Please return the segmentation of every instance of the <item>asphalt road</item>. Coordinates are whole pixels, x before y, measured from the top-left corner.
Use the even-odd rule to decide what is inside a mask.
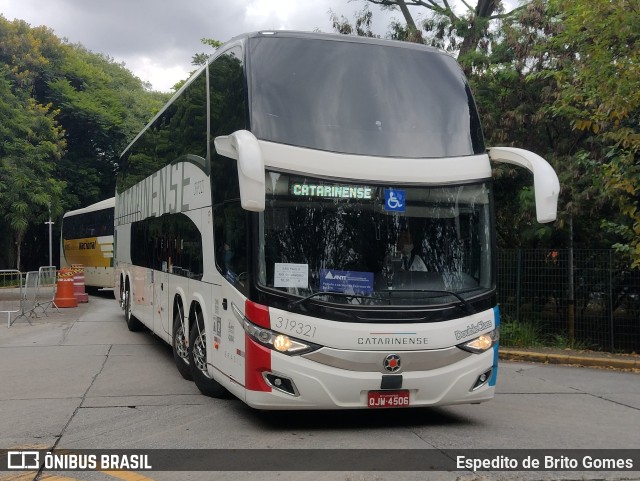
[[[432,449],[436,451],[463,449],[494,449],[495,456],[516,448],[525,453],[553,449],[640,449],[640,374],[629,372],[516,362],[500,362],[497,398],[486,404],[420,409],[332,412],[258,412],[233,399],[211,399],[200,395],[194,384],[181,378],[174,366],[170,348],[149,333],[129,333],[114,298],[91,296],[89,304],[28,320],[21,318],[9,328],[0,327],[0,449],[44,449],[67,450],[96,449],[285,449],[278,456],[297,456],[295,449],[336,449],[335,454],[377,449],[381,456],[389,452],[389,465],[394,467],[393,449]],[[255,480],[318,479],[359,481],[431,479],[472,480],[516,479],[640,479],[640,464],[634,472],[597,471],[593,472],[567,471],[472,472],[310,471],[270,471],[238,470],[234,472],[137,472],[0,472],[1,481],[50,480],[209,480],[214,479]]]

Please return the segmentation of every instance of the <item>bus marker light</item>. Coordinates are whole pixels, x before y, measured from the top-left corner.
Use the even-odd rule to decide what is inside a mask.
[[[263,342],[269,342],[271,338],[271,335],[268,331],[262,330],[258,332],[257,337]]]

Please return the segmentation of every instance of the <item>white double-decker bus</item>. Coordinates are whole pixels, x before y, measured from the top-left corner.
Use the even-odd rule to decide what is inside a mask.
[[[490,160],[520,164],[533,172],[539,222],[555,220],[559,183],[553,169],[536,154],[514,148],[486,148],[472,93],[455,59],[440,51],[416,44],[332,35],[278,31],[248,34],[228,41],[181,89],[122,153],[116,199],[116,288],[130,330],[144,325],[173,346],[176,365],[183,377],[193,379],[202,393],[217,397],[231,393],[255,408],[272,409],[402,407],[484,402],[495,396],[500,322],[495,289],[495,233]]]

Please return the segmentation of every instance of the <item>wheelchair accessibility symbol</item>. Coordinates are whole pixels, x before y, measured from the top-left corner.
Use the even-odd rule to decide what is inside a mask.
[[[385,210],[390,211],[403,212],[406,210],[405,203],[405,190],[389,189],[385,189]]]

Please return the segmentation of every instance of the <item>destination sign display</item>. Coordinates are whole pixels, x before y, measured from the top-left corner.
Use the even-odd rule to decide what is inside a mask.
[[[293,196],[313,197],[338,198],[368,200],[372,199],[374,190],[372,187],[347,185],[321,185],[298,183],[291,184],[291,192]]]

